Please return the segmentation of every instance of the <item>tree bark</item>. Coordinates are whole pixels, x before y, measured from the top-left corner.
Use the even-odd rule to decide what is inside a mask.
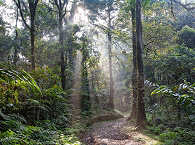
[[[108,38],[108,42],[109,58],[109,70],[110,74],[109,72],[110,80],[110,92],[109,101],[109,105],[110,109],[114,109],[114,98],[113,100],[114,94],[114,84],[113,80],[112,67],[112,36],[110,30],[111,32],[111,17],[110,15],[111,11],[111,7],[112,6],[108,5],[108,28],[109,28],[107,36]]]
[[[145,124],[146,118],[145,110],[144,105],[143,96],[144,98],[144,79],[143,64],[142,51],[143,47],[142,34],[142,29],[141,12],[141,0],[136,0],[136,39],[136,52],[137,68],[136,72],[137,72],[137,104],[137,116],[136,121],[137,125],[141,126]]]
[[[65,73],[67,60],[67,53],[64,49],[64,38],[63,23],[63,19],[66,14],[67,10],[68,2],[68,0],[65,1],[61,0],[54,0],[54,2],[57,8],[58,12],[58,24],[59,38],[60,54],[60,59],[61,75],[61,79],[62,89],[65,90],[66,88],[66,77]]]
[[[82,92],[83,92],[81,96],[82,96],[81,103],[81,110],[83,113],[87,113],[89,116],[91,107],[90,95],[89,84],[88,75],[87,60],[89,56],[89,53],[87,49],[86,40],[83,40],[82,56],[82,64],[81,62],[82,66]]]
[[[65,57],[64,48],[64,39],[62,25],[63,27],[63,20],[61,12],[59,10],[59,23],[58,21],[59,25],[58,23],[59,37],[60,51],[60,55],[61,63],[60,61],[61,69],[61,81],[63,90],[65,90],[66,86],[65,71],[65,60],[64,55]]]
[[[68,39],[68,51],[67,49],[68,53],[67,57],[68,61],[68,64],[65,65],[68,66],[69,71],[70,69],[70,74],[68,75],[70,75],[67,81],[68,81],[67,89],[71,89],[72,88],[73,80],[74,65],[73,64],[74,60],[73,51],[74,53],[73,42],[74,44],[72,36],[67,36],[71,38]]]
[[[132,80],[133,97],[133,99],[132,110],[129,118],[128,119],[128,120],[133,119],[137,118],[136,117],[137,107],[136,102],[137,104],[137,92],[136,88],[137,84],[136,86],[137,80],[137,76],[136,69],[137,71],[136,62],[137,64],[136,59],[136,17],[135,8],[133,8],[131,9],[131,13],[132,17],[131,15],[132,29],[132,39],[133,55],[133,65]]]
[[[18,42],[17,44],[18,40],[18,31],[17,30],[18,18],[19,14],[18,16],[18,8],[15,9],[17,9],[16,12],[16,23],[15,28],[16,26],[15,30],[16,28],[15,33],[15,42],[16,42],[14,54],[13,65],[14,63],[15,67],[18,60]]]
[[[30,28],[31,44],[31,60],[32,70],[35,70],[35,21],[36,9],[38,2],[38,0],[30,0],[32,1],[27,1],[29,2],[30,18]]]
[[[33,70],[35,70],[35,53],[34,55],[35,49],[35,29],[34,18],[35,17],[31,18],[31,27],[30,31],[31,41],[31,60],[32,62],[31,61],[32,69]]]

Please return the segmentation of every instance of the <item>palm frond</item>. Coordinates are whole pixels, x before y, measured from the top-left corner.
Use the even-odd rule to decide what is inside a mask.
[[[35,81],[31,76],[30,74],[23,70],[21,71],[17,71],[16,69],[9,67],[9,68],[1,64],[0,65],[0,79],[6,81],[6,82],[15,81],[17,84],[17,80],[25,82],[32,90],[32,91],[37,92],[41,94],[42,94],[41,91],[41,90]]]

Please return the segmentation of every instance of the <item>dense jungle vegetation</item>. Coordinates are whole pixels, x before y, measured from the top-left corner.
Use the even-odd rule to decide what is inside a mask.
[[[195,145],[195,0],[0,0],[0,129],[0,145],[145,145]]]

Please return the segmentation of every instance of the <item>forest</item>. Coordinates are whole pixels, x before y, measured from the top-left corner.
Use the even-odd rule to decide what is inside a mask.
[[[195,145],[195,0],[0,0],[0,145]]]

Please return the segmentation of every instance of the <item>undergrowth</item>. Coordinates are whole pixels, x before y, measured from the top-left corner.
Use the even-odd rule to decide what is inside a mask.
[[[161,143],[162,141],[162,145],[194,145],[195,143],[195,131],[192,130],[188,128],[184,128],[180,127],[170,128],[162,124],[160,124],[156,126],[147,126],[147,130],[145,130],[145,133],[148,134],[153,134],[150,136],[154,137],[160,141]]]
[[[70,112],[71,108],[68,97],[71,94],[62,90],[58,83],[59,79],[56,74],[49,69],[40,69],[30,74],[24,71],[19,70],[12,68],[3,67],[0,71],[0,145],[80,145],[79,139],[75,136],[82,130],[83,130],[83,126],[80,124],[73,126],[71,124],[71,114]]]
[[[20,122],[11,120],[13,121],[2,121],[1,124],[6,125],[7,129],[5,131],[1,131],[0,134],[0,144],[5,145],[52,145],[81,145],[78,138],[76,136],[76,131],[80,131],[75,129],[74,130],[74,131],[62,129],[58,129],[55,123],[48,120],[43,121],[39,122],[34,126],[29,125],[25,125]],[[12,125],[15,124],[14,126]]]

